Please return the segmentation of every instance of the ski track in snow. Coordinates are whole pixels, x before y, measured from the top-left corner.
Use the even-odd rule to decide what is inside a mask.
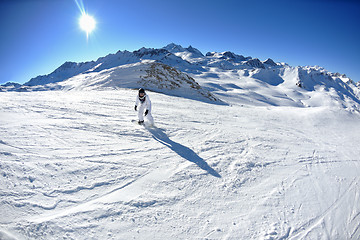
[[[360,139],[359,115],[335,108],[257,107],[233,103],[229,106],[215,105],[150,92],[153,103],[153,113],[156,124],[155,128],[134,125],[131,121],[137,115],[133,110],[133,102],[136,92],[131,90],[114,91],[1,93],[0,113],[0,237],[12,239],[57,239],[61,237],[69,239],[289,239],[360,239],[359,173],[360,163],[358,143]]]

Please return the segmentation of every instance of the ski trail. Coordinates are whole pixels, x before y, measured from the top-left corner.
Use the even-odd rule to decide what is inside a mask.
[[[356,187],[358,182],[359,182],[360,178],[356,178],[355,180],[351,182],[350,186],[347,189],[340,197],[340,198],[336,199],[335,202],[322,213],[318,216],[310,220],[293,231],[292,231],[290,235],[293,235],[288,239],[304,239],[316,226],[320,225],[324,221],[325,217],[338,207],[343,201],[348,194]]]

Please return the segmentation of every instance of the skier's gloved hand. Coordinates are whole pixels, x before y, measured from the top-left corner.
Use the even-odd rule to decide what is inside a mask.
[[[135,105],[134,110],[137,111],[137,105]]]
[[[146,110],[144,114],[145,114],[146,117],[147,115],[149,111],[150,110]]]

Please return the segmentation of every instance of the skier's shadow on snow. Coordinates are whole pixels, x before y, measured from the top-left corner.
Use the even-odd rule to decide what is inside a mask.
[[[151,133],[153,138],[157,141],[166,146],[185,159],[196,164],[197,166],[206,171],[210,174],[216,177],[221,178],[221,175],[218,173],[204,161],[201,157],[197,155],[194,151],[187,147],[171,140],[166,134],[164,131],[158,128],[147,128],[147,130]]]

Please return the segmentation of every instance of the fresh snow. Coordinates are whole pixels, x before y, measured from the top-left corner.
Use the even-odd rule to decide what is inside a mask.
[[[219,87],[214,96],[225,98],[228,104],[212,104],[202,101],[150,92],[156,128],[133,125],[136,114],[133,110],[135,90],[123,89],[100,91],[86,90],[31,92],[26,93],[10,92],[1,93],[0,110],[0,239],[251,239],[360,239],[360,233],[360,156],[360,117],[358,113],[347,110],[340,105],[323,105],[305,108],[294,104],[279,106],[248,104],[224,88],[229,87],[244,94],[245,87],[235,88],[229,78],[224,78],[225,86],[215,81],[213,87]],[[248,88],[258,88],[254,82],[248,82]],[[326,95],[319,94],[320,101]]]
[[[122,51],[85,63],[65,63],[49,75],[35,77],[25,84],[7,83],[0,88],[0,239],[253,239],[360,239],[360,156],[360,85],[342,74],[329,72],[318,66],[294,67],[268,59],[263,61],[229,52],[203,54],[196,48],[170,44],[160,49],[142,48],[134,52]],[[133,111],[138,87],[145,87],[152,100],[155,127],[134,124],[137,114]]]

